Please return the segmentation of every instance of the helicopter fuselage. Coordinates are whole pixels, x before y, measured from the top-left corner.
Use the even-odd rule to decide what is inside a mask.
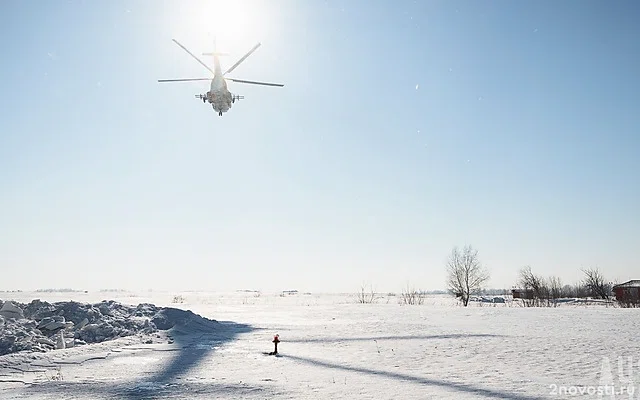
[[[210,87],[210,91],[206,93],[207,101],[211,104],[213,109],[220,114],[229,111],[232,106],[233,100],[234,100],[232,95],[229,91],[227,87],[226,81],[217,74],[211,82]]]
[[[211,80],[210,89],[206,94],[206,100],[211,104],[213,109],[220,115],[230,110],[232,104],[235,100],[233,95],[229,92],[226,81],[223,76],[219,60],[218,55],[214,53],[214,78]]]

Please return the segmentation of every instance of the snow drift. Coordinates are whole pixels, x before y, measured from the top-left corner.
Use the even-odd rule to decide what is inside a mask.
[[[219,322],[204,318],[189,311],[174,308],[158,307],[152,304],[142,303],[135,306],[125,305],[111,300],[93,304],[85,304],[74,301],[51,303],[35,300],[27,304],[0,300],[0,356],[21,351],[40,352],[100,342],[133,335],[150,335],[158,331],[166,331],[178,326],[195,326],[203,330],[214,329]]]

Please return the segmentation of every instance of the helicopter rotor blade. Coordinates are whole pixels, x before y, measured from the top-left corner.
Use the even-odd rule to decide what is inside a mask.
[[[224,78],[227,80],[238,83],[253,84],[258,85],[271,86],[278,87],[282,87],[285,85],[283,84],[275,83],[271,83],[255,81],[242,80],[238,79],[230,78]]]
[[[257,43],[252,49],[241,58],[231,67],[222,75],[225,75],[232,71],[238,66],[256,50],[261,46],[261,43]]]
[[[159,79],[158,82],[177,82],[196,81],[209,81],[212,79],[210,78],[188,78],[184,79]]]
[[[215,72],[201,60],[196,56],[192,53],[185,47],[176,40],[175,39],[171,39],[179,46],[190,55],[203,66],[214,75],[215,75]]]

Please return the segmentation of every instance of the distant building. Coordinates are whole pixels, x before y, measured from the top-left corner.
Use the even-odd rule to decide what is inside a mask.
[[[534,297],[534,293],[532,289],[512,289],[511,291],[513,300],[514,299],[518,298],[523,299],[533,299]]]
[[[640,280],[631,280],[614,286],[613,287],[613,291],[615,294],[617,301],[622,302],[636,303],[640,302]]]

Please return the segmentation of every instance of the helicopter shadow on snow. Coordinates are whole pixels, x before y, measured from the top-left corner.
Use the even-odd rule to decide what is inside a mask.
[[[184,326],[170,332],[173,342],[173,350],[155,350],[171,353],[166,363],[156,371],[149,374],[145,374],[136,379],[113,383],[103,382],[74,382],[60,381],[31,385],[25,391],[30,395],[56,393],[63,398],[148,399],[181,397],[184,393],[212,396],[233,394],[245,398],[255,396],[259,398],[270,397],[275,393],[273,388],[237,383],[218,381],[214,382],[215,376],[192,379],[188,376],[219,348],[225,344],[234,340],[240,335],[260,329],[250,325],[228,321],[216,321],[214,329],[210,328]],[[153,352],[154,348],[151,346],[143,350]]]

